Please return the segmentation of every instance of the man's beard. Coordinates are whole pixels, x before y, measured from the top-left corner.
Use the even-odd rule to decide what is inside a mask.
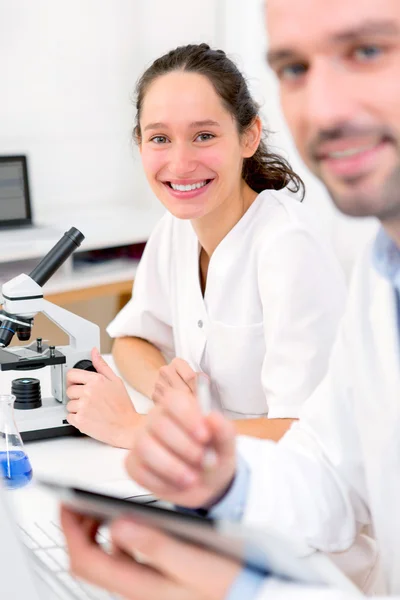
[[[363,177],[350,179],[346,182],[349,190],[345,193],[336,192],[333,186],[329,185],[319,173],[317,175],[322,181],[326,187],[334,203],[339,210],[345,214],[356,217],[375,217],[384,222],[400,218],[400,163],[388,176],[380,189],[373,189],[368,191],[360,189]]]
[[[306,153],[309,158],[311,169],[324,184],[338,209],[345,214],[357,217],[364,217],[371,216],[383,221],[400,218],[400,156],[398,139],[394,132],[386,127],[379,127],[369,128],[351,123],[342,123],[328,130],[322,130],[318,132],[308,146]],[[385,141],[392,144],[397,152],[398,162],[394,168],[387,176],[380,188],[371,184],[370,188],[362,181],[368,179],[368,175],[361,175],[343,180],[341,185],[343,192],[325,180],[322,165],[324,143],[339,140],[362,138],[368,138]]]

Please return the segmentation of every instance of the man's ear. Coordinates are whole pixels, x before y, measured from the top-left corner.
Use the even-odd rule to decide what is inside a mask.
[[[260,143],[261,138],[262,134],[262,124],[261,120],[259,116],[257,116],[247,130],[243,134],[242,142],[243,152],[243,158],[248,158],[254,155]]]

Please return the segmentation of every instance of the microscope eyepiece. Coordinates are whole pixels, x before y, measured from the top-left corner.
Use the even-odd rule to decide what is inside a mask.
[[[84,235],[77,229],[73,227],[63,235],[63,236],[34,269],[30,274],[30,278],[41,286],[45,284],[54,273],[80,245],[84,239]],[[30,338],[33,319],[9,313],[5,311],[0,311],[0,348],[8,347],[16,333],[20,341],[28,341]]]
[[[84,235],[79,230],[74,227],[72,227],[57,243],[34,269],[30,274],[31,279],[32,279],[41,286],[45,284],[55,272],[81,244],[84,239]]]

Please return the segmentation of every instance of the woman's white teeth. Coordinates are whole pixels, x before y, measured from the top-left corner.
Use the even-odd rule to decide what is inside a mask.
[[[207,181],[202,181],[204,182],[200,182],[190,185],[182,185],[171,183],[171,186],[173,190],[179,191],[186,192],[190,191],[204,187],[207,183]]]
[[[376,147],[377,143],[375,141],[374,143],[367,146],[349,148],[345,150],[340,151],[336,151],[329,153],[329,157],[332,158],[336,159],[345,158],[357,155],[370,150]]]

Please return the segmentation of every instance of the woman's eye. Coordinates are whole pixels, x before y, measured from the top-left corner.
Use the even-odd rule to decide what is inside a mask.
[[[358,60],[362,62],[372,61],[378,57],[383,53],[383,49],[381,47],[373,45],[364,45],[366,46],[361,46],[357,48],[353,51],[353,56]]]
[[[210,141],[208,140],[213,139],[216,137],[212,134],[208,133],[202,133],[197,136],[196,140],[203,141]]]
[[[151,138],[151,141],[157,144],[163,144],[167,142],[167,138],[164,136],[153,136],[155,137]]]
[[[300,63],[293,64],[287,65],[281,67],[278,72],[278,76],[280,80],[295,80],[299,78],[306,73],[307,68],[304,64]]]

